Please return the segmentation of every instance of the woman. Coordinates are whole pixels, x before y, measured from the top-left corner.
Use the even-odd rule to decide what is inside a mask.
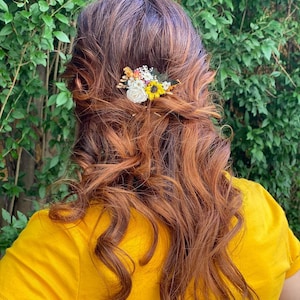
[[[77,138],[73,151],[73,161],[79,166],[78,177],[70,186],[70,195],[76,199],[52,205],[50,210],[42,210],[34,215],[26,228],[0,263],[0,299],[241,299],[299,299],[300,244],[289,229],[284,213],[268,193],[259,184],[230,176],[229,166],[230,147],[228,139],[222,137],[215,121],[220,115],[208,92],[208,85],[213,81],[214,73],[209,70],[209,62],[198,35],[180,6],[171,0],[100,0],[86,7],[78,19],[78,34],[71,59],[64,74],[75,101],[78,124]]]

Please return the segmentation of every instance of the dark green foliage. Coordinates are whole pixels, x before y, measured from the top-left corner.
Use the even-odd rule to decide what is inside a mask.
[[[17,213],[17,217],[9,215],[11,214],[2,208],[2,217],[4,221],[6,221],[7,225],[0,228],[0,259],[3,254],[4,254],[4,250],[11,245],[13,241],[17,238],[19,234],[23,229],[26,226],[28,219],[24,214],[18,211]]]
[[[7,225],[1,229],[0,250],[9,245],[14,239],[25,222],[21,223],[16,221],[14,216],[10,223],[4,214],[23,216],[18,210],[28,213],[37,209],[39,205],[55,199],[55,192],[60,199],[66,191],[66,187],[62,186],[55,191],[52,185],[57,179],[66,172],[66,165],[73,136],[74,118],[72,113],[73,103],[64,83],[59,82],[59,75],[63,69],[63,65],[71,51],[72,43],[76,31],[74,26],[78,10],[87,3],[83,0],[15,1],[6,1],[0,0],[0,167],[0,207],[5,209],[0,220],[0,226]]]

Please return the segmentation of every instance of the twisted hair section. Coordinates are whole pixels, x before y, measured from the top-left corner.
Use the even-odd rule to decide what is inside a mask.
[[[95,252],[99,259],[119,277],[120,289],[111,299],[126,299],[132,290],[131,273],[122,262],[118,245],[125,234],[130,220],[130,209],[134,208],[150,221],[153,231],[153,242],[141,264],[147,264],[156,249],[159,231],[157,222],[162,222],[169,230],[171,245],[164,265],[160,283],[161,299],[183,299],[190,284],[194,284],[194,300],[201,296],[209,300],[209,291],[221,299],[232,299],[232,293],[225,282],[230,281],[245,299],[253,299],[251,290],[231,260],[226,250],[229,242],[242,226],[243,220],[240,210],[241,200],[239,192],[232,187],[224,172],[228,167],[230,152],[230,142],[221,136],[213,120],[221,118],[217,107],[212,101],[207,87],[214,79],[214,72],[209,70],[209,61],[199,37],[181,7],[171,0],[101,0],[87,6],[78,19],[78,34],[71,59],[64,74],[76,105],[75,113],[78,119],[77,139],[74,146],[72,159],[80,168],[78,179],[71,186],[71,193],[77,194],[77,201],[53,205],[49,217],[65,221],[72,221],[82,218],[91,200],[99,202],[111,215],[111,223],[105,232],[99,236]],[[157,68],[160,72],[180,81],[171,95],[166,95],[154,101],[136,104],[128,100],[124,92],[116,87],[123,73],[123,66],[129,66],[133,69],[145,65]]]

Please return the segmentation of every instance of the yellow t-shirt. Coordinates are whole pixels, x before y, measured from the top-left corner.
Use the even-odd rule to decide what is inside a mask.
[[[97,222],[101,213],[101,205],[94,205],[89,208],[83,220],[70,224],[65,224],[51,221],[48,217],[48,210],[43,210],[38,212],[32,217],[27,226],[0,262],[0,300],[38,300],[42,299],[85,300],[102,300],[116,291],[117,282],[115,276],[93,255],[93,249],[98,235],[106,229],[110,221],[108,214],[103,214],[97,226]],[[230,255],[250,286],[254,289],[261,300],[278,300],[284,279],[300,270],[300,243],[289,229],[284,212],[271,196],[259,184],[243,179],[234,179],[234,185],[240,189],[243,195],[243,210],[245,221],[245,229],[230,242],[229,249]],[[151,243],[152,233],[149,223],[137,211],[132,211],[132,215],[126,235],[119,246],[131,256],[135,263],[136,268],[132,278],[133,284],[132,291],[128,299],[159,300],[159,281],[161,274],[161,268],[169,246],[169,236],[165,226],[159,225],[159,239],[157,248],[153,257],[147,265],[141,267],[138,262],[144,255]],[[193,299],[192,288],[186,299]],[[241,299],[240,295],[235,295],[234,299]]]

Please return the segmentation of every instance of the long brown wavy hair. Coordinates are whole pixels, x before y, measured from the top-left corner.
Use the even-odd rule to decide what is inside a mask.
[[[156,249],[158,237],[158,222],[162,222],[168,228],[171,243],[160,280],[161,299],[183,299],[189,284],[193,281],[196,300],[200,294],[209,300],[209,291],[220,299],[231,299],[233,295],[226,282],[230,281],[236,290],[246,299],[253,299],[251,290],[227,253],[227,245],[243,225],[243,219],[240,210],[242,200],[238,191],[233,188],[223,171],[229,169],[230,145],[228,139],[222,137],[215,121],[220,118],[219,109],[213,102],[207,87],[214,79],[214,72],[209,70],[209,60],[203,48],[200,38],[180,5],[171,0],[101,0],[87,6],[80,15],[78,21],[78,32],[71,59],[64,74],[76,105],[75,113],[78,119],[77,139],[74,146],[72,159],[80,168],[77,180],[71,186],[71,194],[76,194],[76,201],[53,205],[50,211],[50,218],[63,221],[74,221],[83,217],[90,202],[97,201],[111,214],[111,225],[98,239],[95,251],[98,258],[117,275],[120,281],[120,289],[112,299],[126,299],[131,292],[131,275],[116,253],[120,242],[125,233],[130,220],[130,209],[134,208],[149,220],[153,228],[154,236],[152,245],[141,264],[147,264]],[[171,95],[166,95],[154,101],[136,104],[128,100],[124,91],[116,88],[126,66],[136,68],[144,65],[157,68],[160,73],[167,73],[169,77],[180,81]]]

